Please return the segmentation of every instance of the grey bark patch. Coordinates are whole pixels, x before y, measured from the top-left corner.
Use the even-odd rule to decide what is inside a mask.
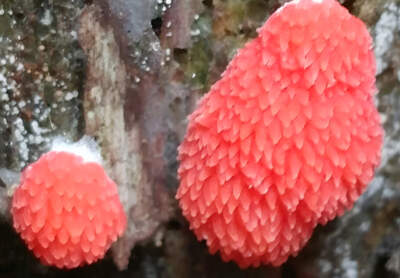
[[[87,76],[84,97],[84,102],[86,133],[97,138],[102,150],[106,168],[118,186],[120,197],[128,218],[128,225],[125,234],[113,247],[113,254],[114,260],[120,269],[125,269],[128,265],[131,249],[139,242],[150,238],[163,221],[167,220],[170,213],[168,196],[155,177],[160,176],[163,165],[158,166],[162,161],[149,157],[149,152],[145,153],[143,143],[152,145],[157,138],[157,133],[163,130],[156,119],[162,117],[163,108],[156,102],[147,102],[150,98],[145,97],[156,93],[155,88],[143,77],[140,83],[143,88],[132,88],[130,71],[137,71],[134,64],[130,64],[124,59],[117,41],[113,27],[102,14],[100,6],[93,5],[85,9],[81,17],[81,24],[79,34],[81,44],[88,57]],[[146,163],[146,159],[150,161],[152,168]],[[142,125],[140,119],[147,123]]]

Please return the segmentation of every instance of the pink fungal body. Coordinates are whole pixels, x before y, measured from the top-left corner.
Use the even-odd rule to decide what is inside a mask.
[[[126,217],[119,199],[116,185],[106,174],[103,168],[97,162],[85,162],[81,156],[66,152],[52,151],[41,156],[39,160],[30,165],[23,171],[20,185],[16,190],[13,197],[11,210],[13,218],[14,227],[24,240],[28,247],[42,263],[60,268],[73,268],[94,262],[103,257],[110,246],[125,230],[126,222]]]
[[[190,116],[186,135],[179,149],[179,171],[180,185],[176,196],[185,217],[199,240],[205,240],[211,253],[219,252],[224,261],[234,260],[240,267],[256,266],[263,264],[281,265],[291,256],[295,256],[310,238],[316,225],[325,223],[351,208],[373,177],[374,170],[379,163],[383,132],[373,98],[375,91],[375,61],[372,49],[372,40],[363,22],[352,15],[335,0],[297,0],[287,4],[272,15],[258,31],[258,37],[247,43],[230,63],[220,79],[203,98]]]

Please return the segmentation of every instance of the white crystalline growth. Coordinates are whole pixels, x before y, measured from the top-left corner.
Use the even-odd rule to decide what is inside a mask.
[[[283,9],[289,5],[296,5],[300,3],[300,0],[292,0],[294,1],[287,2],[282,6],[278,9],[277,9],[275,13],[280,13]]]
[[[102,165],[102,159],[99,148],[97,144],[94,139],[88,136],[83,136],[79,141],[75,142],[70,142],[62,137],[56,137],[53,141],[51,151],[66,152],[73,153],[73,154],[81,156],[85,162],[95,162]]]

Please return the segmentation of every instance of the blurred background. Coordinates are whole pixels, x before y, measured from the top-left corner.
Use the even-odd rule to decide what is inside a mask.
[[[180,213],[174,197],[178,184],[176,176],[176,150],[185,132],[187,115],[194,109],[196,102],[220,76],[238,48],[256,35],[256,30],[278,8],[284,4],[284,0],[16,0],[1,0],[0,7],[0,277],[140,277],[144,278],[225,277],[317,278],[400,277],[400,18],[400,0],[348,0],[340,1],[348,10],[366,23],[373,38],[377,64],[377,86],[379,90],[376,101],[386,133],[381,164],[373,181],[352,210],[342,217],[316,229],[311,240],[296,258],[292,258],[280,268],[265,267],[241,271],[234,263],[223,263],[218,256],[209,255],[204,243],[197,242]],[[15,175],[45,152],[55,137],[62,136],[75,142],[85,134],[94,137],[100,145],[108,172],[118,185],[122,201],[129,216],[129,227],[125,235],[100,262],[70,272],[42,266],[31,254],[12,227],[7,208],[9,201],[6,188],[15,181]]]

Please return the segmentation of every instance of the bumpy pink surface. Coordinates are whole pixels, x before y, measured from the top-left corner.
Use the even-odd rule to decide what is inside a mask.
[[[371,46],[372,42],[365,25],[334,0],[324,0],[320,2],[309,0],[300,0],[286,5],[272,15],[259,31],[259,36],[245,45],[231,62],[221,78],[202,99],[197,108],[190,117],[187,133],[179,149],[179,170],[180,184],[177,195],[184,215],[199,240],[206,240],[211,254],[219,251],[224,261],[234,260],[242,267],[270,264],[277,266],[285,262],[291,255],[295,256],[308,241],[316,224],[324,224],[350,208],[372,179],[375,167],[379,164],[383,133],[373,99],[375,91],[375,62]]]
[[[13,217],[14,227],[35,255],[42,263],[60,268],[74,268],[86,264],[90,264],[103,257],[110,246],[125,230],[126,222],[126,217],[119,199],[116,185],[106,174],[99,164],[92,162],[84,162],[80,156],[65,152],[49,152],[41,157],[38,161],[30,165],[23,171],[21,183],[14,193],[11,210]]]

